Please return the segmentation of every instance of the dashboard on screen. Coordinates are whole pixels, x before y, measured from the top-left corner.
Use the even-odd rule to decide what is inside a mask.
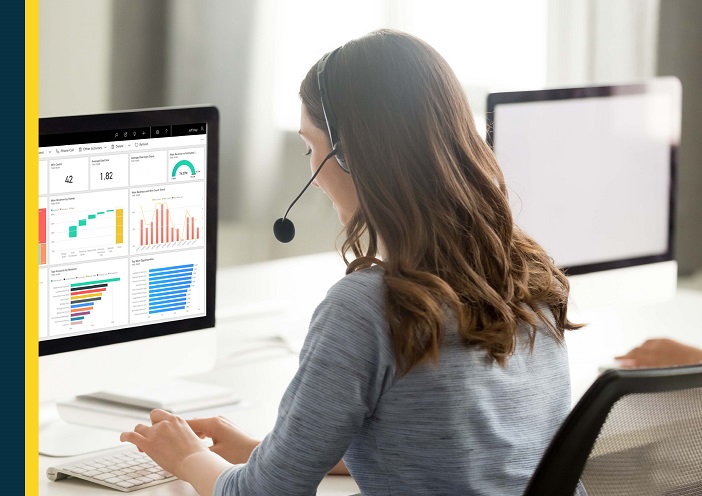
[[[41,120],[38,155],[39,173],[37,262],[39,269],[39,336],[40,354],[48,354],[183,331],[213,324],[214,297],[208,287],[214,280],[215,210],[216,162],[216,111],[212,106],[193,109],[141,111],[93,116],[65,117]]]

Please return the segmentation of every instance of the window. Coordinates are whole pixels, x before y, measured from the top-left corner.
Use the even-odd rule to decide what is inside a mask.
[[[299,102],[297,90],[308,69],[326,52],[354,38],[381,27],[391,27],[413,33],[426,41],[439,51],[453,68],[466,89],[470,102],[477,117],[482,119],[485,111],[485,97],[490,90],[540,87],[546,83],[547,69],[547,0],[460,0],[359,0],[351,4],[318,0],[305,0],[294,2],[277,0],[276,8],[275,91],[275,122],[282,129],[297,130],[299,126]]]

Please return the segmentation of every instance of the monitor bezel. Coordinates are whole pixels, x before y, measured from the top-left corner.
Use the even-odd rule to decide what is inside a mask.
[[[510,91],[489,93],[487,100],[486,127],[486,141],[494,151],[495,143],[494,127],[495,123],[495,108],[499,105],[578,99],[611,97],[629,95],[649,94],[663,92],[674,97],[676,115],[674,121],[677,127],[671,130],[669,161],[669,175],[670,179],[669,196],[669,211],[667,247],[666,252],[637,257],[612,260],[585,264],[559,267],[568,275],[577,275],[669,261],[674,260],[675,213],[677,171],[680,140],[681,102],[681,83],[676,77],[662,77],[643,82],[607,85],[600,85],[518,91]]]
[[[96,114],[39,118],[39,136],[130,128],[199,123],[205,122],[207,126],[206,225],[207,240],[205,250],[206,298],[206,316],[151,324],[136,325],[132,327],[39,341],[39,356],[44,356],[170,335],[215,327],[215,317],[217,241],[219,148],[219,111],[214,105],[139,109]]]

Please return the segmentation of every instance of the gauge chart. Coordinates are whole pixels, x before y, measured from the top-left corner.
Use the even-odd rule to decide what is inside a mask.
[[[198,180],[204,179],[205,147],[199,147],[197,148],[169,150],[169,182],[176,182]]]

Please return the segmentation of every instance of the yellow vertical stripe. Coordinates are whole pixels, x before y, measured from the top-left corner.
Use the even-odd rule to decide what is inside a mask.
[[[116,209],[115,215],[116,221],[116,244],[120,244],[123,243],[123,209]]]
[[[37,204],[38,200],[38,0],[25,0],[25,198],[25,380],[25,494],[30,495],[38,494],[38,346],[38,266],[36,258],[36,249],[38,230]]]

